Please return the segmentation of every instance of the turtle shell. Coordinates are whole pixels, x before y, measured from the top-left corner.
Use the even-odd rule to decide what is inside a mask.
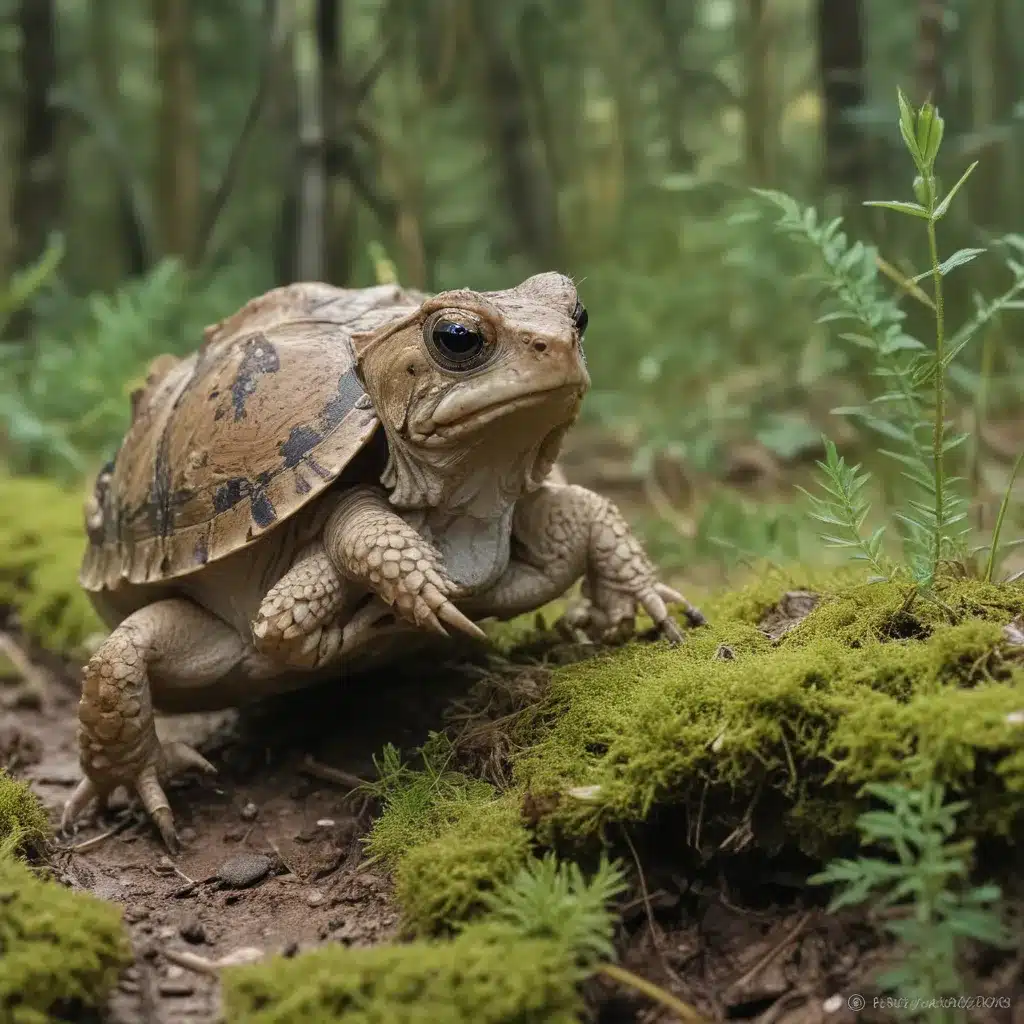
[[[368,443],[380,422],[355,372],[351,336],[405,316],[425,299],[423,294],[387,285],[355,291],[322,284],[295,284],[260,295],[227,319],[206,329],[199,351],[181,360],[163,356],[154,361],[145,387],[132,396],[133,422],[116,455],[98,474],[86,510],[87,547],[79,577],[84,588],[94,591],[129,583],[159,582],[192,573],[256,540],[324,491]]]

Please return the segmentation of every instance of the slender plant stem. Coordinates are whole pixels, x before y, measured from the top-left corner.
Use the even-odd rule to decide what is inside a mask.
[[[1024,458],[1023,451],[1016,460],[1003,496],[994,529],[984,577],[985,582],[991,582],[994,571],[1001,532],[1010,501],[1013,487]]]
[[[945,356],[944,315],[942,276],[938,256],[935,222],[930,216],[927,228],[934,287],[935,320],[936,324],[935,415],[933,437],[934,483],[934,512],[936,517],[932,574],[933,579],[937,573],[942,554],[942,545],[945,525],[944,482],[944,431],[945,421],[944,360]],[[933,209],[935,204],[933,196],[931,203]]]
[[[671,1010],[686,1024],[705,1024],[704,1018],[692,1007],[653,983],[615,964],[603,963],[598,968],[599,972],[610,978],[647,996],[654,1001]]]

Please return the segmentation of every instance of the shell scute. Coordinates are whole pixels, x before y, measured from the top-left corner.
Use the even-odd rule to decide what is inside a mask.
[[[371,439],[379,422],[355,371],[350,336],[407,315],[424,296],[392,286],[347,291],[320,284],[298,284],[257,297],[232,316],[207,329],[201,347],[187,359],[163,361],[134,402],[133,422],[114,460],[100,471],[86,506],[87,549],[80,574],[81,584],[92,591],[128,583],[153,582],[192,573],[257,539],[321,493]]]

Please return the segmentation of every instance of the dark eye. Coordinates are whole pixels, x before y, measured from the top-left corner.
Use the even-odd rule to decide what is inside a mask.
[[[428,343],[442,366],[454,370],[465,370],[479,365],[487,343],[484,333],[443,315],[428,325]]]
[[[573,316],[573,321],[578,331],[581,341],[585,333],[589,321],[589,317],[586,308],[579,302],[577,302]]]

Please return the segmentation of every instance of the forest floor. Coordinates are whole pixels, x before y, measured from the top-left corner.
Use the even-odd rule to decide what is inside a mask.
[[[282,951],[288,955],[329,942],[366,946],[399,938],[400,916],[386,871],[366,857],[362,843],[375,809],[354,787],[375,777],[374,758],[389,741],[407,753],[423,744],[431,730],[444,728],[454,701],[463,697],[480,674],[456,663],[431,671],[429,687],[415,669],[320,686],[234,713],[164,719],[160,735],[195,742],[218,768],[216,777],[183,779],[169,790],[184,848],[172,861],[149,822],[126,802],[60,840],[52,863],[67,884],[123,905],[136,960],[124,974],[110,1003],[109,1024],[212,1024],[220,1015],[215,965]],[[815,866],[788,854],[724,857],[696,869],[686,851],[686,824],[679,815],[648,822],[630,847],[640,884],[624,912],[618,938],[622,964],[686,1001],[708,1020],[798,1024],[892,1019],[894,1013],[877,1008],[872,976],[890,955],[880,921],[859,910],[826,914],[821,891],[809,891],[804,881]],[[42,651],[28,651],[34,665],[33,699],[9,702],[0,725],[0,764],[30,782],[55,821],[80,774],[75,739],[78,668]],[[1002,1005],[972,1013],[971,1020],[1024,1024],[1024,951],[979,967],[977,989],[964,995],[997,997]],[[588,983],[588,1000],[597,1024],[669,1024],[676,1016],[603,980]],[[1012,887],[1007,895],[1016,906],[1024,904]]]

